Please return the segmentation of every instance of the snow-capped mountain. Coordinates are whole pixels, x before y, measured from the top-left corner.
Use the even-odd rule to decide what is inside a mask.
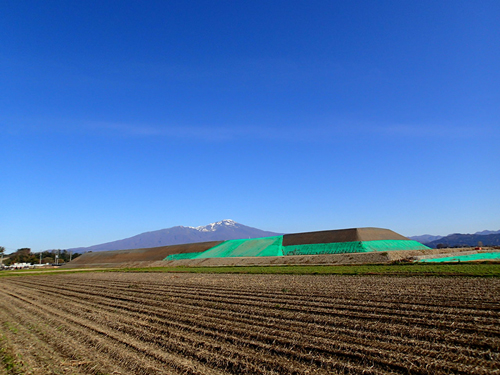
[[[236,239],[255,238],[279,235],[282,234],[262,230],[244,225],[231,220],[228,219],[202,226],[195,227],[177,226],[170,228],[155,231],[147,232],[129,238],[82,248],[67,249],[76,252],[101,251],[146,248],[164,246],[179,244]]]
[[[232,220],[228,219],[224,219],[224,220],[214,223],[209,224],[204,226],[192,227],[187,227],[189,228],[197,230],[201,232],[214,232],[224,227],[236,227],[242,224],[239,224]]]

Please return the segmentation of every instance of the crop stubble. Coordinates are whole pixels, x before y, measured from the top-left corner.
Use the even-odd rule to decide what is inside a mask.
[[[478,374],[500,373],[500,282],[496,279],[444,278],[403,278],[372,276],[320,276],[113,273],[80,274],[3,278],[0,285],[0,312],[3,352],[16,353],[18,366],[26,373],[125,374],[302,374],[306,373],[427,374],[445,373]]]

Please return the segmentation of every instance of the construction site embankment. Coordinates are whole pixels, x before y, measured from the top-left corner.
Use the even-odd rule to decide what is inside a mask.
[[[116,251],[111,263],[104,252],[91,254],[101,254],[100,256],[84,257],[80,257],[78,264],[72,262],[62,267],[65,268],[114,268],[160,267],[194,267],[205,266],[209,267],[228,266],[263,266],[286,265],[328,265],[387,264],[393,262],[410,260],[411,258],[425,256],[441,254],[456,253],[458,249],[429,249],[425,250],[413,250],[382,252],[333,254],[310,255],[255,257],[210,258],[194,259],[166,260],[161,259],[151,260],[140,260],[141,251],[132,259],[131,255],[121,257],[120,251]],[[134,252],[134,250],[129,250],[129,252]]]
[[[156,261],[160,261],[173,254],[182,254],[203,252],[221,243],[223,241],[212,241],[206,242],[166,246],[150,248],[120,250],[96,252],[91,252],[85,253],[71,262],[63,266],[66,268],[98,267],[102,268],[135,266],[136,267],[145,267]]]

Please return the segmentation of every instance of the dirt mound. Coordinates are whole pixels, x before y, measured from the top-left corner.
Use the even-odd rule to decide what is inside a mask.
[[[348,229],[288,234],[279,239],[279,248],[289,248],[287,253],[283,252],[280,257],[281,249],[276,250],[276,237],[270,237],[248,240],[217,241],[166,246],[153,248],[94,252],[86,253],[65,266],[66,268],[89,267],[148,267],[152,265],[161,266],[188,265],[192,266],[205,265],[217,266],[222,265],[261,265],[284,264],[348,264],[371,263],[385,263],[395,259],[403,258],[424,253],[411,253],[425,247],[418,243],[387,229],[375,228],[352,228]],[[272,239],[273,246],[272,251],[262,252],[263,246]],[[404,249],[402,254],[388,255],[388,252],[397,252]],[[168,255],[170,260],[163,261]],[[362,247],[361,242],[369,247]],[[201,254],[208,250],[212,252]]]
[[[65,268],[88,267],[121,267],[133,264],[136,266],[144,266],[154,261],[161,261],[169,255],[175,254],[201,252],[205,251],[221,243],[221,241],[213,241],[209,242],[187,244],[166,246],[151,248],[94,252],[90,252],[86,253],[64,266]]]
[[[425,250],[412,250],[381,252],[355,253],[332,254],[304,255],[268,257],[249,257],[227,258],[184,259],[180,260],[151,262],[145,266],[152,267],[164,267],[187,266],[191,267],[206,266],[210,266],[214,267],[221,266],[245,266],[300,265],[348,265],[371,264],[385,264],[397,261],[404,261],[410,258],[415,257],[440,253],[453,252],[457,249],[427,249]]]
[[[343,242],[369,241],[386,240],[409,240],[409,239],[390,230],[379,228],[353,228],[349,229],[332,230],[291,234],[285,234],[283,237],[283,246],[289,246],[305,244],[340,243]]]
[[[164,267],[187,266],[191,267],[206,266],[253,266],[288,265],[330,265],[365,264],[388,263],[389,259],[386,253],[360,253],[338,254],[305,255],[281,256],[251,257],[215,258],[193,259],[154,262],[149,266],[158,267]]]

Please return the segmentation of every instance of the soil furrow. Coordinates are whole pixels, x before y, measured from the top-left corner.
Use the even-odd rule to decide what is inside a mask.
[[[342,373],[494,374],[499,372],[500,330],[498,326],[500,283],[497,279],[362,277],[270,275],[240,275],[88,273],[82,274],[4,278],[0,292],[0,317],[33,343],[26,348],[26,362],[36,370],[49,368],[51,372],[91,374],[115,371],[132,374],[163,373],[209,374]],[[9,331],[7,336],[13,343],[22,336]],[[31,354],[31,348],[44,348],[44,355]],[[95,359],[91,362],[80,362],[89,352]]]

